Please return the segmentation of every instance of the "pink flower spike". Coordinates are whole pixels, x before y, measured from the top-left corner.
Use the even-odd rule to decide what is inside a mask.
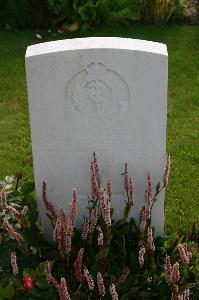
[[[74,221],[77,215],[77,193],[76,189],[73,189],[72,194],[72,199],[70,205],[70,217],[73,223],[74,223]]]
[[[98,272],[97,275],[97,281],[98,289],[100,297],[104,297],[105,293],[105,288],[103,278],[100,272]]]
[[[55,225],[57,217],[57,213],[52,202],[48,201],[47,194],[47,184],[44,180],[43,182],[42,191],[42,199],[46,208],[50,213],[52,218],[52,222],[54,226]]]
[[[149,172],[148,173],[147,177],[148,185],[148,193],[149,197],[152,197],[152,189],[151,176]]]
[[[45,263],[45,271],[46,279],[48,283],[53,285],[55,287],[59,294],[60,286],[54,277],[53,276],[52,277],[50,264],[47,260]]]
[[[112,184],[110,178],[107,182],[107,193],[109,197],[109,200],[111,198],[112,194]]]
[[[173,283],[172,282],[172,268],[170,260],[170,256],[166,256],[166,261],[165,259],[166,265],[165,263],[166,278],[166,282],[169,284]]]
[[[152,201],[152,196],[151,196],[149,191],[147,190],[145,190],[145,199],[146,207],[145,205],[146,209],[146,217],[148,221],[151,217],[151,211],[153,202]]]
[[[188,266],[192,257],[192,253],[190,250],[189,252],[186,245],[179,244],[178,248],[179,250],[180,256],[182,261],[185,266]]]
[[[2,208],[5,208],[7,205],[7,197],[5,191],[2,189],[0,193],[0,201]]]
[[[190,291],[191,290],[187,289],[183,292],[183,300],[189,300],[190,298]]]
[[[125,183],[125,190],[128,197],[129,188],[129,184],[128,173],[128,166],[126,162],[125,165],[124,177]]]
[[[98,218],[97,211],[96,207],[92,210],[91,215],[90,230],[91,234],[93,232],[96,226]]]
[[[83,258],[84,248],[80,248],[80,250],[79,250],[77,258],[74,264],[75,274],[76,279],[81,283],[83,279],[83,272],[82,268],[83,264]]]
[[[141,232],[145,232],[146,228],[147,218],[146,208],[144,206],[141,211],[141,217],[140,230]]]
[[[173,266],[172,269],[172,279],[173,283],[178,283],[180,279],[179,264],[177,261]]]
[[[86,240],[89,232],[90,226],[88,217],[85,217],[84,215],[84,221],[82,233],[82,240]]]
[[[94,167],[95,175],[97,180],[98,186],[99,189],[100,187],[100,177],[99,168],[95,152],[93,154],[93,159]]]
[[[112,299],[113,300],[119,300],[118,295],[116,291],[115,285],[113,284],[111,284],[110,287],[110,292]]]
[[[20,212],[21,216],[24,217],[26,216],[28,211],[28,207],[26,206],[24,206],[22,210]]]
[[[103,238],[103,234],[102,230],[100,226],[97,227],[98,231],[98,236],[97,241],[98,239],[98,244],[99,246],[103,246],[104,243]]]
[[[152,252],[155,251],[155,247],[153,239],[153,235],[152,228],[150,227],[148,227],[147,243],[147,249]]]
[[[68,292],[68,291],[65,278],[63,277],[61,278],[60,291],[59,289],[60,300],[71,300],[71,298]]]
[[[129,180],[129,190],[128,188],[129,192],[128,197],[129,206],[133,206],[133,196],[134,192],[133,181],[131,177]]]
[[[13,239],[17,241],[20,245],[22,244],[24,240],[23,236],[14,230],[13,226],[9,223],[7,218],[4,218],[3,221],[3,227],[7,232],[11,239]]]
[[[180,297],[179,293],[179,290],[178,285],[173,285],[172,298],[172,300],[179,300],[179,295]]]
[[[95,166],[93,160],[91,163],[91,193],[92,199],[99,198],[99,188],[97,179],[95,171]]]
[[[145,247],[143,244],[140,248],[138,255],[138,259],[140,267],[141,267],[141,269],[144,264],[144,257],[146,250],[145,251]]]
[[[111,208],[110,203],[109,201],[105,201],[104,216],[105,223],[109,228],[111,225]]]
[[[94,288],[94,282],[87,268],[85,266],[84,269],[84,275],[86,279],[88,285],[88,289],[91,290],[95,289]]]
[[[73,224],[71,218],[68,216],[66,214],[63,208],[60,208],[57,217],[53,234],[54,240],[57,241],[58,247],[58,249],[64,251],[65,253],[69,253],[71,252],[71,248],[73,229]]]
[[[122,273],[118,280],[118,283],[121,284],[125,283],[125,281],[126,281],[130,271],[128,267],[125,267],[122,271]]]
[[[11,254],[11,262],[13,274],[15,276],[17,276],[19,272],[18,269],[17,261],[16,258],[16,254],[17,253],[13,252]]]
[[[170,154],[167,154],[166,157],[166,162],[163,178],[164,186],[166,187],[168,184],[169,177],[170,171]]]

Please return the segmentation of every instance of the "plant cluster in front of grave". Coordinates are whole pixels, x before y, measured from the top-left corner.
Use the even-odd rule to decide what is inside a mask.
[[[145,202],[140,215],[140,223],[136,224],[129,214],[134,204],[134,189],[133,180],[128,176],[127,164],[125,164],[124,173],[125,206],[123,218],[117,222],[113,220],[114,211],[111,205],[113,196],[111,183],[108,179],[106,188],[102,187],[97,160],[94,153],[91,163],[91,195],[88,202],[88,215],[83,217],[83,227],[80,231],[72,225],[77,217],[78,205],[78,193],[73,189],[68,213],[63,207],[57,211],[47,197],[46,182],[43,183],[43,200],[53,227],[53,236],[55,243],[49,244],[42,234],[42,225],[40,224],[34,192],[34,184],[30,182],[24,182],[19,178],[8,177],[1,182],[0,207],[0,299],[43,299],[47,297],[51,299],[73,300],[100,299],[114,300],[141,299],[169,299],[178,300],[199,299],[199,263],[198,236],[194,227],[189,235],[180,237],[177,233],[172,236],[168,236],[153,238],[153,230],[151,226],[151,212],[158,195],[167,185],[170,166],[168,155],[162,182],[157,183],[156,192],[152,191],[151,176],[147,175],[147,186],[145,192]]]

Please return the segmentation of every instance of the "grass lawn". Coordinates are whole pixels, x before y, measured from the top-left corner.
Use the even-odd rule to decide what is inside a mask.
[[[102,28],[95,32],[90,32],[83,35],[88,36],[116,36],[137,38],[156,41],[166,43],[168,47],[169,57],[169,79],[168,112],[167,151],[171,154],[172,162],[170,184],[166,194],[166,203],[165,208],[166,220],[165,227],[167,234],[179,230],[186,232],[192,221],[199,223],[199,178],[198,174],[199,164],[199,101],[198,97],[199,91],[199,26],[175,26],[163,27],[143,26],[129,28],[116,26],[111,28]],[[0,32],[0,179],[2,179],[7,175],[14,174],[18,172],[23,174],[25,178],[32,179],[33,174],[29,122],[27,97],[24,60],[26,46],[39,42],[30,32],[22,33]],[[58,35],[54,36],[50,35],[45,37],[42,42],[49,40],[74,37],[81,37],[83,33],[78,33]]]

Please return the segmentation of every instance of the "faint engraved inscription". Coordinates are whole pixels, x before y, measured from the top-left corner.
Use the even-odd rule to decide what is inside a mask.
[[[126,110],[128,106],[130,100],[129,89],[126,83],[122,77],[118,74],[112,70],[108,69],[104,64],[100,63],[92,63],[86,67],[86,68],[75,75],[70,81],[67,87],[67,99],[69,99],[76,110],[85,115],[89,117],[100,118],[108,117],[111,114],[122,111]]]

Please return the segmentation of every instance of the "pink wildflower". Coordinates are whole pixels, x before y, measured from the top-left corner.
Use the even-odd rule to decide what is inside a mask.
[[[146,207],[145,205],[146,209],[146,217],[148,221],[151,217],[152,201],[152,197],[149,191],[147,190],[145,190],[145,199]]]
[[[155,251],[155,247],[153,239],[153,235],[152,228],[148,227],[147,243],[147,249],[152,252]]]
[[[166,156],[166,162],[163,178],[164,186],[166,187],[168,185],[168,181],[170,172],[170,156],[168,153]]]
[[[172,294],[172,300],[179,300],[179,290],[178,285],[173,285]]]
[[[107,193],[109,197],[109,200],[111,198],[112,194],[112,186],[110,178],[107,182]]]
[[[128,267],[125,267],[122,271],[122,273],[118,280],[119,285],[120,284],[123,284],[126,280],[128,276],[130,271]]]
[[[104,243],[103,238],[103,234],[102,230],[100,226],[97,227],[98,231],[98,244],[99,246],[103,246]]]
[[[54,240],[57,241],[59,250],[61,250],[67,253],[71,252],[71,241],[73,230],[73,226],[71,218],[67,216],[63,208],[62,207],[59,211],[56,221],[56,222],[53,235],[54,236]]]
[[[147,219],[146,212],[146,208],[144,207],[142,207],[141,214],[141,220],[140,227],[140,231],[143,232],[146,230]]]
[[[24,240],[22,235],[16,232],[12,226],[8,221],[7,218],[4,218],[3,221],[3,226],[4,228],[7,232],[11,239],[13,239],[17,241],[20,245],[22,244]]]
[[[99,191],[98,182],[96,177],[95,168],[94,162],[92,160],[91,165],[91,193],[92,199],[99,198]]]
[[[131,177],[129,180],[128,196],[128,204],[129,206],[133,206],[133,194],[134,192],[133,181]]]
[[[170,257],[168,256],[166,256],[166,262],[165,266],[166,276],[166,281],[169,285],[170,284],[172,283],[172,268],[170,260]]]
[[[19,215],[19,212],[13,207],[9,205],[6,205],[5,208],[7,214],[18,215]]]
[[[72,221],[70,217],[67,217],[66,220],[66,225],[65,240],[65,247],[66,253],[70,253],[71,252],[72,242],[73,225]]]
[[[28,211],[28,207],[26,206],[24,206],[22,210],[20,212],[21,216],[24,217],[26,216]]]
[[[50,264],[47,260],[45,263],[45,272],[46,278],[48,283],[53,285],[59,293],[60,287],[60,286],[54,277],[53,276],[52,277]]]
[[[91,215],[90,230],[91,234],[93,232],[96,226],[98,218],[97,211],[96,207],[92,210]]]
[[[172,269],[172,279],[173,283],[178,283],[180,279],[179,264],[177,261],[173,266]]]
[[[0,203],[2,207],[2,209],[4,209],[5,210],[7,214],[12,214],[19,215],[19,212],[12,206],[8,205],[7,200],[7,196],[4,190],[3,189],[0,193]]]
[[[76,189],[73,189],[72,194],[72,199],[70,205],[70,217],[72,221],[73,223],[75,219],[77,214],[77,194]]]
[[[151,177],[150,173],[148,172],[147,178],[148,184],[148,190],[147,188],[149,196],[150,197],[152,197],[152,190]]]
[[[188,266],[192,257],[192,253],[193,252],[189,251],[188,252],[187,245],[184,245],[180,244],[178,247],[181,259],[184,265]]]
[[[13,274],[15,276],[17,276],[19,272],[18,269],[17,261],[16,258],[16,254],[17,253],[13,252],[11,254],[11,262]]]
[[[191,290],[187,289],[183,292],[183,300],[189,300],[190,298],[190,291]]]
[[[143,244],[140,248],[138,255],[138,259],[140,267],[141,267],[141,269],[144,264],[144,257],[145,253],[146,249],[145,251],[145,247]]]
[[[129,184],[128,173],[128,166],[126,162],[125,165],[124,177],[125,183],[125,190],[128,197],[129,188]]]
[[[2,189],[0,193],[0,201],[2,208],[5,208],[7,205],[7,197],[5,191]]]
[[[118,295],[116,291],[115,285],[113,284],[111,284],[110,287],[110,292],[112,299],[113,300],[119,300]]]
[[[105,223],[108,227],[111,226],[111,209],[110,202],[107,198],[106,200],[106,196],[103,189],[102,191],[101,189],[100,194],[100,199],[99,197],[100,206],[103,218],[105,222]]]
[[[88,217],[85,217],[84,215],[84,220],[82,234],[82,240],[86,240],[89,232],[90,227],[89,222],[89,221]]]
[[[103,278],[100,272],[98,272],[97,275],[97,281],[98,289],[100,297],[104,297],[105,293],[105,288]]]
[[[55,225],[53,233],[53,237],[55,241],[57,241],[60,247],[60,242],[62,238],[62,229],[61,220],[60,213],[58,213],[58,214]]]
[[[76,279],[81,283],[83,279],[83,258],[84,248],[81,248],[78,253],[78,256],[74,264],[75,274]]]
[[[57,213],[55,209],[53,204],[49,201],[48,202],[47,195],[47,185],[45,181],[43,181],[43,189],[42,198],[46,208],[50,213],[52,218],[53,225],[55,225],[57,217]]]
[[[111,208],[110,203],[108,200],[106,203],[105,201],[104,216],[105,223],[108,227],[111,226]]]
[[[68,292],[66,281],[64,277],[62,277],[61,280],[60,288],[59,290],[60,300],[71,300],[71,298]]]
[[[84,275],[86,279],[88,285],[88,289],[91,290],[95,289],[94,288],[94,282],[87,268],[85,266],[84,269]]]
[[[99,169],[96,156],[95,151],[93,154],[93,160],[95,173],[98,185],[98,189],[100,186],[100,178]]]

